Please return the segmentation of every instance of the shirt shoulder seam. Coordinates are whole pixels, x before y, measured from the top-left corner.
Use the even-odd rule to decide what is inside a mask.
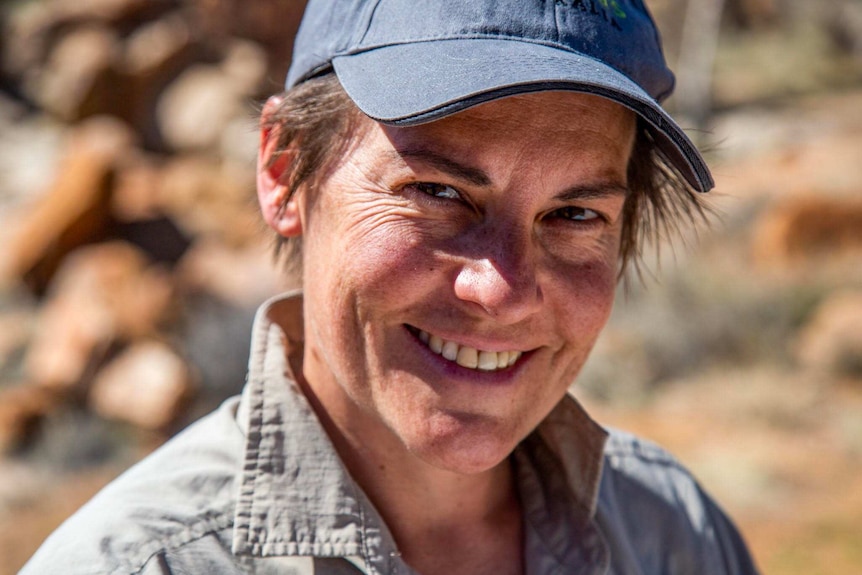
[[[229,507],[214,516],[210,515],[185,528],[181,531],[165,538],[154,539],[143,545],[135,552],[135,561],[127,561],[125,570],[114,570],[115,575],[127,574],[134,575],[140,574],[150,560],[161,553],[167,553],[178,550],[185,546],[206,536],[232,527],[234,522],[233,515]]]

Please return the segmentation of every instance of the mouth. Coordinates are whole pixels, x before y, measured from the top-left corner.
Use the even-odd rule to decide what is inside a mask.
[[[429,350],[445,359],[465,368],[488,372],[503,370],[513,366],[522,356],[523,352],[518,350],[497,352],[477,349],[451,341],[412,326],[407,326],[409,331],[415,335]]]

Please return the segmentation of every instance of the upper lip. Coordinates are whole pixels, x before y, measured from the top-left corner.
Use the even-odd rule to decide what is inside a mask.
[[[460,346],[464,346],[476,349],[481,351],[500,352],[507,352],[518,351],[523,353],[535,349],[536,346],[527,346],[514,342],[510,339],[499,338],[460,333],[456,334],[443,330],[428,329],[409,324],[405,324],[410,329],[414,331],[420,330],[439,337],[444,340],[454,342]]]

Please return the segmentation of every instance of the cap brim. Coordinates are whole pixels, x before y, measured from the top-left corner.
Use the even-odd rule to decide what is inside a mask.
[[[358,107],[371,118],[386,124],[409,126],[433,121],[487,101],[511,95],[547,90],[568,90],[593,94],[613,100],[639,114],[651,127],[658,146],[695,190],[706,192],[714,186],[708,167],[696,147],[663,108],[627,76],[595,59],[551,46],[514,40],[481,38],[427,41],[386,46],[333,58],[333,67],[344,89]]]

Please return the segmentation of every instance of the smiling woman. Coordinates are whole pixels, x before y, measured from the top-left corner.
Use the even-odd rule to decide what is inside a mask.
[[[268,222],[283,235],[304,235],[303,261],[305,292],[306,339],[302,375],[308,392],[319,399],[332,423],[330,432],[344,457],[364,446],[360,463],[371,474],[383,463],[371,451],[386,455],[388,471],[403,465],[419,465],[424,471],[410,474],[431,480],[437,469],[472,474],[493,470],[559,401],[576,376],[609,314],[614,293],[626,177],[634,131],[634,114],[609,101],[581,93],[550,91],[489,102],[436,122],[412,127],[387,127],[365,119],[356,144],[313,189],[300,188]],[[265,206],[282,196],[284,175],[273,168],[258,192]],[[500,352],[518,360],[504,370],[478,370],[478,357]],[[596,213],[596,217],[576,219],[560,217],[568,210]],[[438,353],[428,354],[431,338],[445,342]],[[428,194],[428,187],[452,192],[443,196]],[[413,334],[428,333],[428,346]]]
[[[55,534],[24,572],[133,573],[466,574],[748,575],[756,571],[733,525],[682,466],[656,446],[599,426],[568,393],[610,314],[620,271],[650,237],[701,211],[696,193],[709,190],[712,180],[700,154],[656,101],[673,87],[650,16],[639,0],[573,4],[514,0],[412,2],[408,0],[311,0],[299,35],[285,94],[271,98],[262,113],[257,188],[263,218],[283,242],[301,239],[302,290],[263,305],[254,330],[248,379],[243,393],[123,476]],[[620,19],[597,18],[599,3]]]

